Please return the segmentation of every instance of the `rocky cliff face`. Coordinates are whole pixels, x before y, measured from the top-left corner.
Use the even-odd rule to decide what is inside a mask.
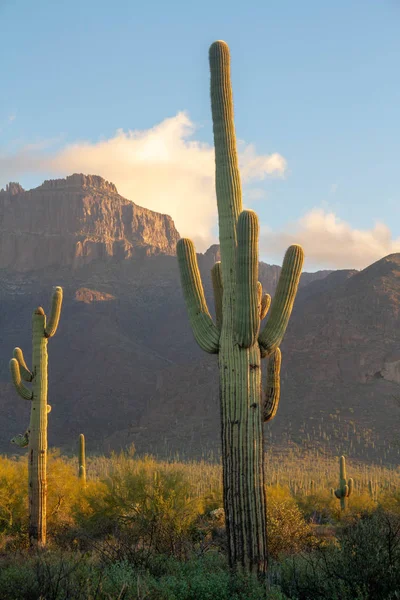
[[[0,268],[7,268],[17,271],[28,271],[41,269],[51,266],[71,266],[78,267],[96,260],[127,259],[135,255],[174,254],[179,235],[171,218],[141,207],[119,195],[115,186],[98,176],[75,174],[63,179],[45,181],[40,187],[25,192],[18,183],[11,183],[0,191]]]

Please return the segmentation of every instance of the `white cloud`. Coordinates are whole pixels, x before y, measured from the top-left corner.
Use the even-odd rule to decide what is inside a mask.
[[[313,209],[304,216],[286,232],[273,232],[265,228],[261,230],[261,240],[260,249],[262,253],[271,256],[271,249],[274,257],[280,257],[291,243],[298,243],[303,246],[306,259],[306,268],[353,268],[362,269],[379,259],[391,253],[400,252],[400,238],[393,239],[389,228],[383,223],[377,222],[373,228],[368,230],[353,229],[348,223],[340,220],[333,212],[326,212],[321,209]]]
[[[14,180],[29,171],[50,174],[56,177],[65,176],[74,172],[100,175],[115,184],[120,194],[140,205],[172,216],[181,235],[191,237],[196,243],[198,251],[204,251],[214,240],[212,233],[217,214],[214,179],[214,148],[193,139],[194,125],[185,113],[178,113],[175,117],[169,118],[150,129],[142,131],[128,131],[118,130],[112,138],[95,142],[79,141],[54,151],[40,147],[25,147],[15,154],[0,155],[0,170],[2,177]],[[239,159],[243,183],[262,180],[271,175],[283,176],[286,168],[286,160],[277,153],[270,155],[257,155],[254,146],[241,143],[239,147]]]

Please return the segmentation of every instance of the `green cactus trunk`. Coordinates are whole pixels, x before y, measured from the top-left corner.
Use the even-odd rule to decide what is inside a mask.
[[[339,488],[334,491],[336,498],[340,499],[341,512],[347,510],[348,506],[348,499],[352,493],[354,484],[352,477],[347,481],[346,468],[345,456],[341,456],[339,462],[340,467],[339,469],[340,479],[339,484]]]
[[[213,266],[212,273],[216,319],[214,324],[207,307],[193,243],[187,239],[179,240],[177,247],[182,286],[193,331],[197,342],[207,353],[219,353],[221,425],[224,501],[230,565],[261,574],[267,570],[266,501],[264,477],[263,421],[271,420],[277,411],[280,390],[279,377],[281,360],[279,345],[284,335],[294,302],[303,261],[303,253],[300,246],[294,245],[287,251],[267,325],[260,331],[260,324],[267,312],[271,300],[268,294],[263,296],[261,285],[258,281],[258,220],[254,211],[242,211],[241,187],[234,129],[229,50],[225,42],[214,42],[210,48],[211,98],[215,148],[217,201],[218,207],[221,262]],[[262,400],[261,359],[270,355],[266,396]]]
[[[62,289],[58,286],[53,294],[51,316],[46,327],[46,316],[42,308],[38,307],[33,313],[32,322],[33,345],[32,360],[32,371],[27,368],[21,348],[15,348],[13,357],[10,362],[10,368],[13,381],[17,391],[23,399],[31,400],[31,407],[30,424],[24,435],[17,436],[10,441],[22,447],[28,446],[28,480],[29,502],[29,526],[28,530],[30,542],[35,542],[42,546],[46,545],[47,464],[47,434],[48,414],[52,408],[47,404],[48,384],[48,358],[47,347],[48,339],[56,333],[61,311],[62,297]],[[22,382],[22,379],[32,383],[32,388],[28,389]]]
[[[255,344],[250,348],[240,348],[229,335],[222,336],[219,357],[221,421],[224,502],[230,561],[233,566],[242,565],[246,570],[264,572],[267,567],[266,505],[264,474],[263,432],[261,414],[262,409],[261,388],[261,362],[259,345]]]
[[[78,457],[79,469],[78,475],[81,482],[84,487],[86,486],[86,470],[85,447],[85,438],[83,434],[80,434],[79,443],[79,453]]]
[[[33,346],[32,367],[34,375],[32,390],[33,394],[31,410],[28,456],[29,500],[29,513],[30,517],[29,530],[29,537],[44,545],[46,541],[46,515],[47,493],[47,426],[48,364],[47,339],[44,335],[46,317],[43,312],[38,309],[33,316]]]

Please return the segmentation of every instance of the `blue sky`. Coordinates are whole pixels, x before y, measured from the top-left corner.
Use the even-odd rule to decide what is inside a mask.
[[[209,225],[215,214],[209,213],[198,236],[188,210],[202,212],[201,194],[210,194],[205,179],[209,176],[212,133],[209,97],[208,46],[216,39],[223,39],[230,45],[237,135],[259,157],[278,153],[285,161],[285,170],[260,173],[244,183],[244,202],[258,212],[262,230],[261,256],[269,262],[278,262],[285,244],[299,240],[309,252],[307,268],[360,268],[393,251],[400,251],[400,226],[398,166],[400,155],[400,80],[397,73],[400,60],[400,2],[396,0],[362,0],[323,2],[315,0],[270,2],[254,1],[150,2],[71,0],[67,3],[0,0],[0,71],[3,75],[0,108],[0,189],[11,179],[19,181],[26,189],[40,184],[44,178],[63,176],[76,170],[114,177],[117,187],[135,202],[173,215],[183,233],[193,236],[203,250],[216,231]],[[148,167],[145,174],[136,166],[144,147],[119,139],[130,131],[142,132],[140,140],[153,131],[151,140],[170,140],[163,150],[172,154],[173,195],[191,195],[180,203],[150,187]],[[134,163],[122,157],[124,167],[107,170],[109,152],[113,161],[119,129],[118,152],[136,156]],[[169,187],[168,170],[163,162],[158,180]],[[158,178],[159,164],[152,154],[152,178]],[[129,164],[133,178],[142,183],[129,187]],[[204,159],[204,174],[192,167]],[[196,141],[199,161],[188,146]],[[185,170],[179,190],[180,164]],[[71,157],[82,157],[82,169]],[[171,130],[161,125],[170,119]],[[187,122],[178,119],[183,111]],[[189,182],[192,173],[197,183]]]

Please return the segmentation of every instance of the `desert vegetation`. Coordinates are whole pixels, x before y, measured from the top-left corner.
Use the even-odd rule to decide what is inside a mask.
[[[128,598],[137,599],[245,599],[379,598],[394,598],[400,582],[400,474],[398,470],[347,461],[355,484],[346,511],[340,510],[340,503],[330,490],[338,484],[338,459],[316,459],[313,453],[296,456],[280,456],[278,470],[276,456],[266,454],[266,484],[269,562],[267,584],[243,573],[232,574],[227,561],[222,484],[222,465],[217,462],[199,462],[159,461],[150,456],[137,457],[133,448],[108,456],[87,456],[87,485],[83,488],[77,465],[77,456],[61,456],[58,450],[50,450],[48,460],[48,539],[46,548],[31,548],[29,544],[27,477],[27,456],[0,458],[0,580],[1,598],[92,599]],[[379,489],[378,498],[372,498],[369,492],[369,480],[374,481]]]

